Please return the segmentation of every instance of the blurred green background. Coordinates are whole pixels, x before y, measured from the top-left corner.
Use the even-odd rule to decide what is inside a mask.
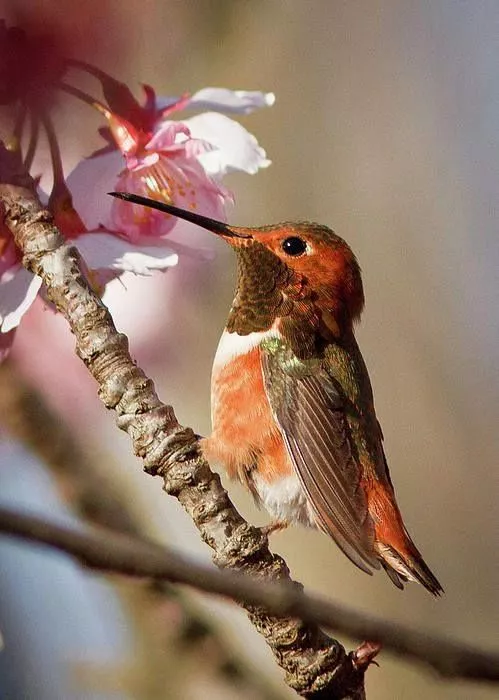
[[[411,584],[399,593],[381,573],[371,578],[356,569],[325,536],[296,528],[273,536],[272,547],[286,558],[292,573],[307,588],[360,610],[484,647],[498,647],[499,611],[498,520],[499,388],[497,360],[499,341],[498,209],[499,157],[499,5],[494,2],[324,1],[285,0],[153,1],[104,0],[88,4],[88,26],[95,25],[104,41],[84,56],[135,87],[145,81],[167,96],[210,86],[275,91],[276,106],[241,119],[263,146],[274,163],[255,177],[233,176],[229,183],[237,199],[229,221],[242,225],[257,225],[295,218],[325,222],[350,243],[362,265],[367,302],[358,338],[370,372],[393,480],[407,526],[446,591],[439,601]],[[6,698],[136,698],[149,700],[244,697],[204,668],[210,663],[209,645],[188,670],[188,683],[172,679],[185,668],[160,655],[161,683],[131,683],[130,666],[142,659],[126,615],[131,614],[113,586],[84,592],[87,627],[95,619],[91,632],[71,617],[70,633],[64,610],[80,606],[81,586],[52,573],[47,554],[33,554],[43,571],[30,593],[15,579],[35,578],[29,558],[24,569],[16,558],[30,555],[2,542],[5,563],[0,574],[1,605],[11,612],[3,632],[6,647],[0,658]],[[108,299],[118,326],[130,334],[133,354],[156,382],[161,397],[174,405],[179,420],[203,434],[209,431],[209,382],[212,358],[232,299],[235,268],[231,252],[202,232],[196,242],[216,249],[216,260],[206,263],[185,259],[163,278],[128,283],[128,297],[117,287]],[[204,558],[209,556],[179,505],[161,492],[160,483],[144,476],[127,443],[95,397],[95,386],[68,356],[66,381],[55,380],[59,367],[49,367],[54,345],[69,354],[73,342],[47,314],[47,347],[34,347],[20,335],[15,361],[22,372],[42,389],[118,486],[138,522],[152,536]],[[368,699],[488,700],[498,695],[492,687],[441,681],[425,669],[384,654],[366,676]],[[243,615],[224,603],[196,596],[195,609],[220,631],[225,644],[266,686],[247,697],[290,697],[267,650]],[[5,444],[0,467],[2,502],[52,504],[47,512],[58,512],[50,476],[16,452],[18,468],[12,470],[14,446]],[[61,108],[58,118],[68,169],[98,144],[95,116],[79,108],[76,122]],[[39,637],[42,648],[59,626],[66,628],[60,642],[51,644],[51,689],[29,654]],[[74,2],[37,1],[51,22],[71,24]],[[254,523],[268,522],[237,485],[225,483],[238,508]],[[63,609],[49,614],[40,604],[28,613],[24,595],[49,600],[56,590]],[[73,666],[83,664],[90,647],[97,650],[99,670],[95,679],[95,659],[76,677]],[[155,612],[149,599],[147,613],[135,608],[133,614],[171,622]],[[31,0],[18,0],[4,11],[31,10]],[[71,665],[70,681],[53,679]],[[9,630],[16,630],[15,649],[9,651]]]

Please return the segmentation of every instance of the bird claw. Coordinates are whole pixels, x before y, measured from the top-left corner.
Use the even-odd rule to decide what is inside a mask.
[[[382,644],[378,642],[365,641],[354,651],[350,655],[355,670],[360,671],[365,671],[372,664],[379,666],[375,658],[378,655],[382,648]]]
[[[275,532],[285,529],[289,526],[287,522],[277,520],[272,522],[265,526],[260,527],[260,531],[267,537],[268,537]]]

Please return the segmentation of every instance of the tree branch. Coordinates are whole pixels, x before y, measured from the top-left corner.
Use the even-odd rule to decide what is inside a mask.
[[[214,551],[213,560],[221,567],[247,571],[257,577],[291,581],[284,559],[270,552],[266,538],[261,531],[247,524],[231,503],[217,475],[212,472],[201,454],[193,431],[178,424],[172,408],[159,401],[152,382],[130,357],[126,336],[117,332],[109,313],[99,297],[93,292],[83,274],[77,250],[67,244],[54,225],[51,214],[40,205],[31,177],[24,170],[18,154],[1,147],[0,152],[0,200],[4,209],[4,221],[22,252],[24,266],[43,279],[48,297],[67,320],[76,339],[76,351],[99,385],[98,393],[105,407],[116,410],[116,424],[132,438],[135,454],[142,458],[145,472],[162,477],[164,491],[177,498],[192,518],[203,539]],[[323,633],[317,625],[307,624],[292,617],[276,618],[257,608],[246,606],[251,621],[267,641],[277,661],[286,674],[286,682],[301,695],[318,700],[322,698],[360,700],[365,697],[363,671],[355,668],[351,658],[340,644]]]
[[[206,592],[226,596],[237,602],[262,607],[274,615],[298,617],[308,623],[324,625],[352,638],[376,640],[381,643],[384,649],[426,664],[445,677],[499,682],[499,654],[486,653],[441,637],[430,636],[407,627],[368,617],[315,596],[306,595],[290,581],[264,582],[239,572],[225,571],[206,566],[155,543],[103,528],[81,531],[54,524],[38,517],[23,514],[0,507],[0,531],[19,538],[44,544],[76,557],[81,563],[93,569],[139,577],[149,577],[187,585]]]

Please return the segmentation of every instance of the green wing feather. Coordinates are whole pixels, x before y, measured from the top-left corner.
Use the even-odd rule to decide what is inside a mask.
[[[353,449],[345,413],[345,399],[337,382],[327,371],[325,363],[319,359],[299,360],[281,338],[274,338],[265,342],[262,348],[262,368],[267,395],[275,418],[280,428],[290,458],[315,514],[318,526],[333,538],[348,557],[365,572],[371,573],[370,567],[380,568],[373,549],[373,528],[368,515],[366,499],[360,483],[361,470]]]

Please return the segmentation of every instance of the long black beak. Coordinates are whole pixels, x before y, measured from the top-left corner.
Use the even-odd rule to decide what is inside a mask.
[[[137,204],[149,207],[172,215],[188,221],[216,234],[231,238],[251,238],[251,236],[236,232],[225,223],[198,214],[157,200],[126,192],[109,192],[108,194],[114,197]]]

